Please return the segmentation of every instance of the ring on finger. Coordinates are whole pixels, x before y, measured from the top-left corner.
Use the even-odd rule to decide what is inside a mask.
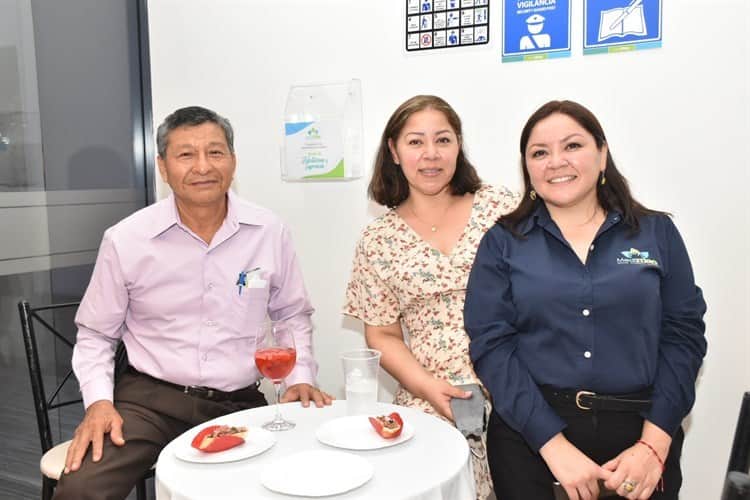
[[[626,479],[621,485],[621,486],[626,493],[630,493],[634,491],[638,483],[635,481],[628,479]]]

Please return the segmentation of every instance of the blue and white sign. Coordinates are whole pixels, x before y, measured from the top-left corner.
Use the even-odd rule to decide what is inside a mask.
[[[485,44],[489,44],[490,0],[406,0],[406,50],[411,51],[457,47]]]
[[[584,55],[613,52],[618,52],[661,47],[662,33],[662,0],[584,0]]]
[[[570,21],[571,15],[570,0],[504,0],[503,7],[503,38],[502,61],[508,62],[545,59],[555,57],[569,57],[571,48]]]

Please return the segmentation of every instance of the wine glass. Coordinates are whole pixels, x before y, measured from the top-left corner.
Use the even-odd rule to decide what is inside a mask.
[[[276,399],[276,412],[273,420],[266,423],[261,426],[270,431],[282,431],[294,428],[295,424],[282,418],[280,409],[281,385],[283,380],[292,370],[296,361],[296,352],[293,331],[288,324],[281,322],[269,322],[260,327],[256,339],[256,348],[254,358],[256,366],[261,374],[272,381],[275,387]]]

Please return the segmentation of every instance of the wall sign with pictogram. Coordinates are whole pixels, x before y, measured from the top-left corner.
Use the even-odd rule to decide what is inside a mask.
[[[570,0],[503,0],[503,37],[502,62],[526,61],[562,57],[569,57],[571,52],[571,9]]]
[[[490,0],[406,0],[406,18],[405,45],[407,51],[415,51],[487,44],[489,40],[489,18]]]
[[[662,0],[599,0],[595,2],[584,0],[584,55],[629,51],[662,47]]]

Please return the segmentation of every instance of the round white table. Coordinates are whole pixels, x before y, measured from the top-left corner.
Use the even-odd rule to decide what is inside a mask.
[[[174,439],[160,454],[156,467],[156,499],[161,500],[247,499],[300,499],[300,497],[280,494],[265,488],[260,481],[261,472],[265,466],[294,453],[310,450],[332,450],[354,454],[367,460],[373,467],[374,473],[370,480],[356,489],[326,498],[367,500],[474,500],[476,495],[467,442],[457,429],[441,420],[417,410],[379,402],[376,415],[399,411],[405,422],[414,426],[414,434],[411,439],[395,446],[365,451],[345,450],[328,446],[318,441],[314,432],[325,422],[346,415],[346,401],[335,401],[331,406],[303,408],[300,403],[284,403],[281,408],[284,417],[297,423],[293,430],[273,433],[277,441],[270,449],[258,455],[235,462],[210,464],[186,462],[175,457],[175,449],[181,438]],[[246,426],[257,427],[271,419],[275,410],[273,405],[235,413],[231,415],[232,422],[236,422],[239,415]],[[187,431],[191,437],[208,423]],[[231,416],[224,416],[212,422],[219,422]]]

